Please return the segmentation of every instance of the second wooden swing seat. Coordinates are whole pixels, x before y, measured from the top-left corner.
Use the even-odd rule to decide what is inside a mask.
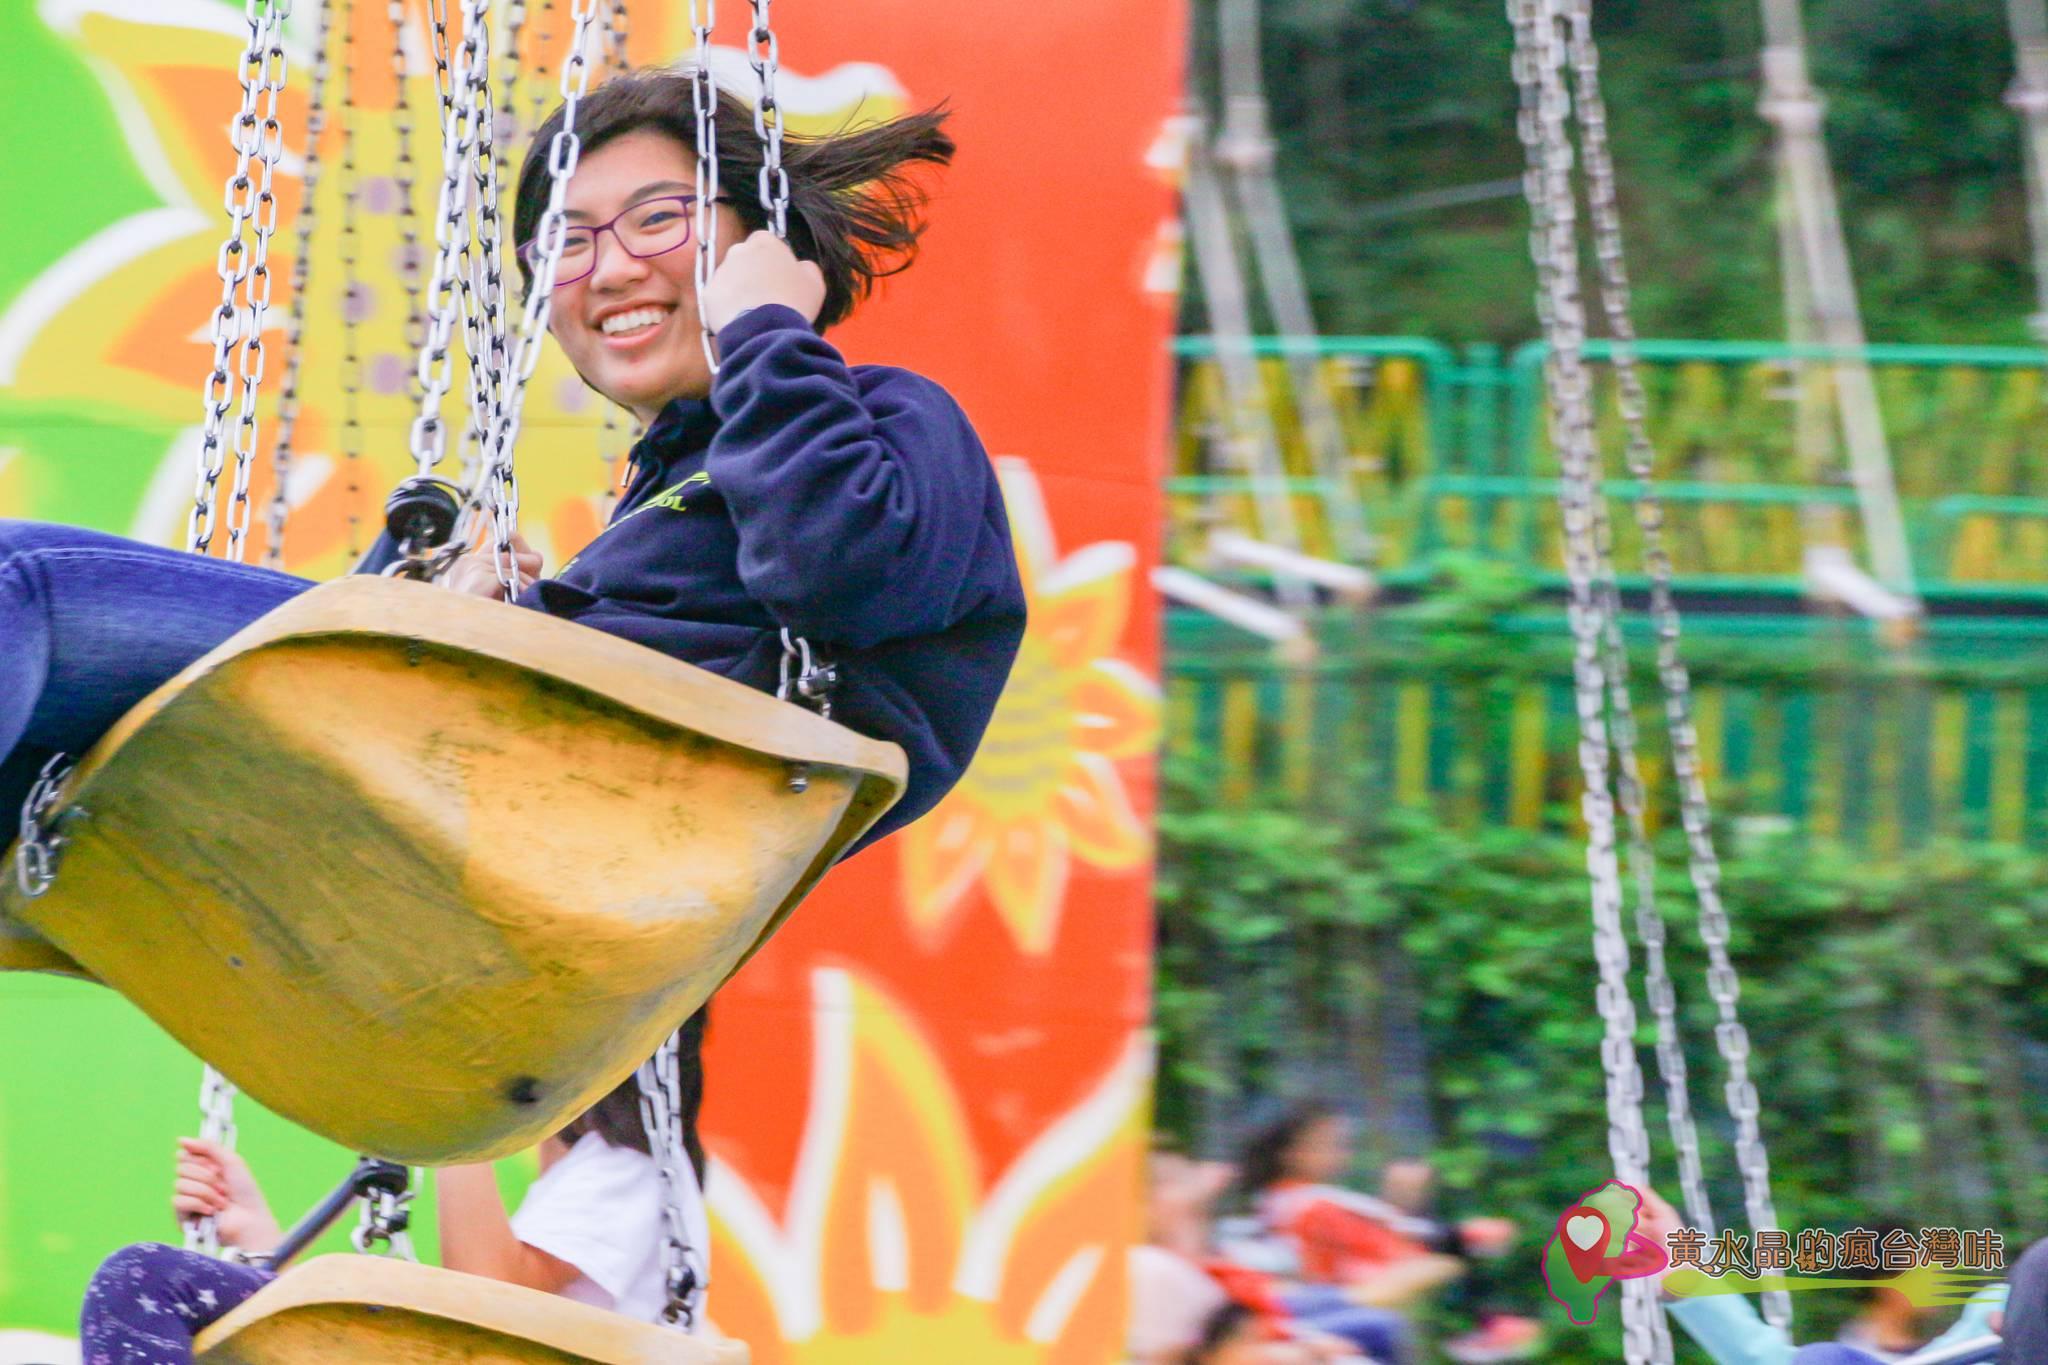
[[[0,966],[65,972],[103,981],[271,1110],[351,1149],[418,1166],[497,1159],[554,1133],[626,1077],[764,941],[825,872],[902,792],[905,756],[801,708],[627,641],[541,613],[402,581],[352,577],[312,589],[241,632],[138,705],[76,768],[52,820],[63,842],[54,884],[31,900],[7,877],[0,898]]]
[[[193,1345],[198,1365],[571,1365],[746,1365],[749,1353],[742,1343],[691,1336],[535,1290],[408,1262],[352,1254],[320,1257],[293,1268],[200,1334]]]

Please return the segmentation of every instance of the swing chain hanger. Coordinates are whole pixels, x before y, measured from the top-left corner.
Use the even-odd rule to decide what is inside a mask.
[[[689,20],[693,35],[693,57],[690,69],[695,139],[695,229],[698,245],[694,276],[702,345],[712,377],[720,372],[716,340],[703,308],[717,260],[718,217],[714,208],[721,192],[716,119],[718,96],[716,80],[710,66],[711,35],[716,22],[716,0],[689,0]]]
[[[416,1259],[410,1236],[411,1205],[416,1194],[409,1168],[401,1168],[403,1179],[372,1182],[363,1193],[360,1222],[350,1235],[351,1246],[359,1254],[383,1257],[395,1257],[408,1261]]]
[[[548,148],[549,197],[536,226],[532,273],[516,342],[510,354],[501,402],[484,455],[494,531],[493,554],[498,577],[510,596],[517,592],[517,570],[512,541],[518,522],[518,491],[513,464],[526,390],[540,362],[552,308],[554,288],[568,231],[566,199],[568,186],[580,157],[581,141],[576,119],[590,79],[591,32],[598,18],[598,0],[575,0],[571,8],[572,38],[560,77],[562,123]]]
[[[1649,580],[1660,680],[1663,686],[1691,878],[1700,907],[1699,931],[1709,956],[1708,989],[1717,1009],[1716,1043],[1727,1071],[1726,1099],[1736,1126],[1736,1157],[1744,1188],[1745,1211],[1753,1229],[1777,1228],[1767,1152],[1760,1126],[1760,1098],[1749,1070],[1750,1042],[1738,1015],[1739,979],[1729,951],[1730,925],[1719,891],[1721,875],[1692,713],[1690,676],[1679,650],[1681,625],[1673,591],[1673,566],[1664,536],[1664,507],[1655,492],[1656,451],[1648,430],[1646,389],[1639,369],[1621,216],[1589,0],[1566,0],[1591,218],[1621,415],[1627,432],[1626,461],[1644,495],[1634,503]],[[1790,1325],[1790,1300],[1781,1290],[1762,1295],[1765,1317],[1778,1326]],[[1681,1144],[1680,1158],[1699,1166],[1695,1131],[1690,1152]]]
[[[416,224],[415,197],[417,166],[413,151],[415,129],[410,92],[410,62],[406,40],[408,21],[405,0],[388,0],[387,9],[392,41],[392,68],[395,85],[393,120],[396,143],[396,156],[393,175],[397,203],[395,209],[401,233],[399,271],[407,302],[404,336],[409,350],[416,353],[424,344],[426,334],[422,298],[423,255]],[[417,377],[407,380],[417,398]]]
[[[1640,1188],[1646,1182],[1650,1151],[1642,1115],[1643,1079],[1634,1044],[1636,1016],[1629,985],[1630,955],[1621,914],[1624,899],[1616,850],[1605,711],[1607,696],[1593,531],[1598,472],[1583,348],[1585,328],[1579,281],[1568,96],[1564,87],[1556,0],[1510,0],[1509,13],[1515,32],[1514,72],[1522,97],[1517,127],[1529,162],[1525,181],[1532,214],[1530,249],[1539,280],[1538,311],[1551,347],[1546,372],[1551,430],[1561,467],[1560,495],[1571,596],[1568,614],[1574,642],[1574,691],[1580,731],[1578,753],[1584,787],[1581,807],[1587,826],[1594,950],[1599,977],[1595,1001],[1603,1023],[1601,1058],[1605,1080],[1609,1154],[1620,1180]],[[1623,1281],[1623,1353],[1629,1365],[1668,1364],[1673,1352],[1659,1312],[1640,1290],[1641,1281]]]
[[[611,74],[627,74],[632,68],[630,53],[630,18],[627,0],[611,0],[607,8],[607,21],[604,35],[608,68]]]
[[[436,249],[425,300],[427,320],[417,359],[417,377],[420,390],[419,411],[412,424],[410,445],[419,475],[431,475],[446,454],[446,429],[440,407],[453,379],[452,335],[459,305],[455,296],[458,259],[471,230],[469,208],[470,159],[475,149],[477,108],[469,65],[472,53],[488,59],[487,14],[490,0],[466,0],[464,41],[453,56],[450,83],[452,99],[443,122],[442,178],[437,200],[435,231]]]
[[[76,808],[52,817],[61,802],[63,788],[74,766],[66,754],[54,754],[43,766],[24,803],[19,823],[15,862],[17,884],[23,895],[31,900],[42,896],[54,883],[61,852],[66,841],[60,827],[70,819],[83,818],[84,812]]]
[[[233,1151],[237,1143],[238,1129],[235,1120],[235,1102],[238,1092],[237,1087],[209,1063],[203,1068],[200,1092],[201,1138]],[[222,1255],[216,1219],[210,1215],[186,1220],[184,1227],[184,1247],[213,1257]]]
[[[683,1139],[682,1098],[680,1062],[682,1030],[670,1035],[656,1053],[636,1071],[642,1121],[664,1190],[665,1229],[662,1250],[666,1301],[662,1321],[687,1331],[694,1326],[693,1298],[706,1285],[690,1240],[680,1195],[689,1158]]]
[[[779,64],[779,42],[771,24],[771,0],[752,0],[753,24],[749,34],[749,59],[761,85],[753,113],[755,130],[764,147],[764,159],[758,175],[758,195],[776,237],[787,238],[787,213],[790,196],[789,179],[782,163],[784,116],[775,91]]]
[[[230,128],[237,161],[222,194],[231,226],[215,262],[222,289],[212,321],[213,356],[202,389],[204,414],[193,503],[188,519],[187,550],[200,554],[210,549],[218,524],[218,484],[226,462],[226,413],[234,405],[235,377],[229,358],[244,341],[239,368],[243,383],[242,424],[236,436],[237,460],[253,459],[255,389],[262,375],[261,312],[249,317],[235,298],[239,289],[249,301],[268,301],[267,245],[278,211],[270,176],[282,151],[282,128],[276,114],[286,77],[282,30],[291,0],[246,0],[244,18],[250,36],[237,66],[242,100]],[[260,179],[250,173],[252,158],[265,167]],[[254,224],[255,242],[244,241],[244,230]],[[263,282],[258,295],[251,276],[260,271]],[[264,117],[257,114],[259,99],[266,100]]]
[[[284,541],[290,509],[289,487],[300,402],[300,381],[304,363],[304,337],[313,244],[316,225],[316,199],[322,171],[321,141],[327,125],[326,99],[330,76],[329,36],[333,23],[335,0],[318,0],[313,33],[313,60],[300,210],[296,216],[286,339],[286,362],[279,402],[277,434],[272,453],[273,491],[266,509],[266,567],[282,569]]]

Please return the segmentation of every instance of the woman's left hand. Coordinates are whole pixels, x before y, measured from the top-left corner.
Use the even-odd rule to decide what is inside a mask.
[[[704,292],[705,322],[715,333],[752,308],[776,304],[789,306],[814,323],[823,306],[827,289],[822,271],[815,263],[800,260],[783,240],[763,229],[732,245],[726,252]]]

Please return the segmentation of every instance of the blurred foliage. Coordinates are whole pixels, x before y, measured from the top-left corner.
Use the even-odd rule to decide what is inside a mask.
[[[1320,326],[1327,333],[1408,334],[1514,343],[1534,332],[1524,212],[1516,197],[1425,212],[1390,212],[1403,197],[1517,176],[1521,166],[1508,68],[1511,39],[1502,4],[1372,0],[1265,0],[1265,66],[1285,193],[1305,260]],[[2018,122],[2001,100],[2014,68],[2002,0],[1806,0],[1813,78],[1827,100],[1826,132],[1869,332],[1874,341],[2023,343],[2032,302]],[[1754,0],[1608,0],[1595,6],[1643,335],[1762,338],[1782,334],[1769,131],[1756,114],[1761,25]],[[1196,87],[1214,89],[1213,8],[1197,5]]]
[[[1284,1099],[1313,1090],[1364,1117],[1359,1183],[1369,1189],[1377,1161],[1427,1151],[1443,1174],[1445,1213],[1503,1212],[1519,1220],[1525,1238],[1502,1282],[1527,1305],[1543,1299],[1532,1267],[1558,1211],[1609,1174],[1583,842],[1559,814],[1559,830],[1450,829],[1425,812],[1394,810],[1354,823],[1322,811],[1218,808],[1198,766],[1172,773],[1160,825],[1158,956],[1159,1124],[1164,1134],[1222,1156]],[[1912,1226],[2000,1227],[2012,1252],[2043,1231],[2044,1169],[2036,1114],[2048,1079],[2048,858],[2002,845],[1940,846],[1889,866],[1778,834],[1724,839],[1724,888],[1782,1225],[1842,1229],[1890,1215]],[[1665,840],[1657,874],[1709,1182],[1719,1215],[1740,1224],[1742,1204],[1683,849]],[[1676,1203],[1678,1191],[1652,1048],[1654,1029],[1636,988],[1656,1181]],[[1587,1333],[1549,1306],[1561,1361],[1618,1359],[1611,1322]],[[1821,1340],[1852,1305],[1844,1295],[1801,1296],[1802,1340]],[[1420,1076],[1388,1076],[1388,1059],[1428,1058]],[[1400,1115],[1402,1082],[1417,1082],[1421,1114]],[[1389,982],[1412,981],[1412,1000],[1390,999]]]

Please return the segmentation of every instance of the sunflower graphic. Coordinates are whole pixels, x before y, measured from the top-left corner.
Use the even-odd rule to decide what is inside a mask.
[[[1120,763],[1150,756],[1160,733],[1159,689],[1140,669],[1116,655],[1128,624],[1138,552],[1128,542],[1098,542],[1060,556],[1037,478],[1022,460],[997,461],[1031,618],[1010,681],[972,765],[942,804],[899,837],[910,922],[929,939],[942,933],[981,885],[1020,948],[1039,956],[1051,951],[1073,861],[1108,871],[1128,871],[1149,865],[1149,831],[1134,807]]]

